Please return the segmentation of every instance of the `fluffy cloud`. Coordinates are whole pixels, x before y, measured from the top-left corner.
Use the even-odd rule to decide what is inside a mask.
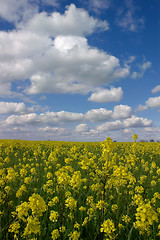
[[[82,36],[87,35],[92,33],[97,29],[107,30],[109,29],[109,25],[107,21],[101,21],[89,16],[88,12],[82,9],[78,9],[74,4],[70,4],[72,5],[68,6],[64,14],[63,15],[59,14],[61,13],[55,12],[50,15],[49,15],[45,12],[37,13],[34,17],[29,20],[25,26],[25,29],[38,34],[54,36],[55,37],[61,35],[65,36],[66,35],[71,35]]]
[[[121,100],[123,96],[123,91],[121,87],[117,88],[112,87],[110,90],[106,89],[99,89],[92,93],[90,97],[88,99],[89,101],[98,102],[116,102]]]
[[[112,131],[124,129],[131,128],[135,128],[148,127],[152,125],[152,121],[145,118],[140,118],[133,115],[131,117],[126,119],[127,120],[122,121],[118,120],[111,122],[107,122],[103,124],[97,126],[96,129],[99,131]]]
[[[85,124],[80,124],[76,126],[75,131],[76,132],[88,132],[88,125],[84,123]]]
[[[99,125],[98,127],[97,125],[97,130],[100,131],[112,131],[119,130],[123,128],[123,123],[119,120],[117,120],[113,122],[109,122]]]
[[[160,85],[157,85],[156,87],[152,89],[152,93],[156,93],[160,91]]]
[[[1,0],[0,3],[0,17],[10,22],[18,23],[20,21],[25,21],[31,17],[36,13],[38,13],[40,7],[40,3],[43,5],[54,6],[58,6],[58,0],[35,0],[37,1],[29,0]]]
[[[132,108],[130,106],[126,105],[119,105],[114,107],[114,111],[112,117],[116,119],[130,118],[128,117],[130,117],[132,112]]]
[[[160,106],[160,96],[158,97],[154,97],[150,98],[145,102],[148,107],[155,108],[159,108]]]
[[[19,116],[13,115],[9,116],[5,121],[6,124],[13,125],[33,125],[33,126],[37,124],[38,125],[44,125],[48,124],[50,125],[54,125],[58,123],[65,122],[76,122],[83,121],[83,119],[84,115],[81,113],[75,113],[63,111],[59,111],[61,112],[50,112],[42,113],[39,115],[35,113],[25,114]]]
[[[116,112],[116,117],[120,116],[122,118],[121,114],[115,107],[114,111],[109,110],[101,108],[102,109],[93,109],[89,111],[84,114],[80,113],[76,113],[63,111],[59,112],[45,112],[40,114],[32,113],[25,114],[19,115],[11,115],[4,120],[1,120],[1,130],[0,128],[1,135],[6,137],[10,135],[14,138],[18,137],[23,139],[25,134],[25,139],[42,139],[69,140],[73,140],[80,141],[82,135],[84,136],[83,141],[89,141],[94,138],[95,140],[100,141],[101,139],[106,137],[106,132],[110,132],[109,135],[117,140],[120,139],[115,131],[121,131],[121,133],[126,133],[133,132],[133,129],[138,128],[144,128],[152,126],[152,121],[145,118],[140,118],[133,115],[124,120],[119,120],[113,121],[114,112]],[[126,109],[126,116],[131,114],[131,110],[127,106],[119,105],[117,109]],[[96,124],[100,122],[104,122],[101,124]],[[8,131],[4,131],[5,128]],[[124,139],[126,139],[124,135]],[[93,123],[90,125],[88,124]]]
[[[89,46],[86,39],[82,37],[68,36],[58,36],[54,41],[54,46],[48,51],[44,57],[37,60],[35,66],[37,69],[37,73],[31,77],[31,85],[29,89],[28,88],[28,93],[32,94],[46,92],[57,92],[62,93],[67,92],[74,93],[82,93],[89,92],[91,88],[95,88],[95,86],[100,85],[108,84],[118,78],[122,78],[126,77],[129,73],[129,67],[120,68],[119,61],[116,57],[107,54]],[[119,94],[123,91],[119,89]]]
[[[147,118],[137,117],[133,115],[132,114],[131,118],[129,118],[123,121],[124,127],[125,128],[131,128],[129,127],[133,128],[146,127],[148,127],[152,125],[152,120],[148,120]]]
[[[141,111],[145,110],[149,108],[160,108],[160,96],[156,97],[152,97],[150,98],[146,101],[145,102],[146,105],[141,105],[141,104],[137,107],[136,111]],[[159,88],[155,88],[156,93],[158,90],[157,89]]]
[[[0,17],[10,22],[17,22],[21,20],[23,17],[23,19],[27,18],[31,16],[38,11],[38,6],[32,3],[34,2],[30,0],[20,0],[22,1],[16,0],[11,0],[13,1],[7,0],[1,0],[0,3]]]
[[[21,103],[7,102],[0,101],[0,114],[5,114],[22,113],[20,114],[24,113],[31,112],[33,111],[33,108],[27,108],[25,104],[22,101]]]
[[[9,94],[14,81],[20,81],[29,80],[31,84],[28,84],[25,92],[29,94],[48,93],[78,93],[85,94],[89,92],[93,92],[97,87],[106,85],[117,79],[128,77],[130,71],[128,66],[121,67],[118,58],[92,47],[88,45],[87,39],[83,36],[93,33],[97,29],[108,30],[108,23],[105,21],[100,21],[95,18],[89,16],[87,11],[76,8],[74,4],[70,4],[63,15],[57,12],[48,15],[44,12],[35,14],[25,25],[22,21],[17,30],[6,32],[0,31],[0,63],[1,79],[0,77],[1,90],[4,94]],[[117,96],[115,97],[116,101],[121,98],[122,92],[120,88]],[[96,91],[90,99],[94,98]],[[115,90],[113,87],[113,93]]]
[[[85,115],[86,120],[93,122],[108,121],[112,119],[112,111],[110,110],[108,110],[104,108],[99,108],[101,109],[93,109],[88,111]]]
[[[50,133],[52,135],[54,133],[59,134],[60,135],[65,133],[66,131],[66,129],[65,128],[55,127],[45,127],[43,128],[39,128],[38,131],[46,133]]]
[[[126,105],[119,105],[114,107],[114,111],[105,109],[105,108],[96,109],[92,109],[85,113],[86,114],[81,113],[77,113],[64,111],[56,112],[49,112],[49,111],[39,114],[33,113],[27,113],[33,111],[33,108],[26,108],[26,106],[22,103],[8,103],[0,102],[0,113],[21,113],[21,115],[11,115],[6,119],[4,123],[10,125],[17,125],[15,126],[24,125],[48,125],[55,125],[63,123],[74,123],[81,122],[81,123],[77,129],[82,128],[86,126],[85,122],[90,122],[94,123],[110,121],[114,119],[118,119],[127,118],[129,117],[132,111],[131,107],[130,107]]]
[[[160,128],[152,127],[147,127],[149,128],[145,128],[144,130],[149,133],[155,133],[159,134],[160,132]]]

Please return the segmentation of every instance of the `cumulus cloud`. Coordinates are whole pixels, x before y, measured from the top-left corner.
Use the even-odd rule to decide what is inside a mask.
[[[147,127],[149,128],[144,128],[144,132],[145,131],[149,133],[155,133],[159,134],[160,132],[160,128],[154,127]]]
[[[160,96],[156,97],[152,97],[150,98],[146,101],[145,102],[146,105],[144,105],[140,104],[137,108],[136,111],[143,111],[149,108],[160,108]]]
[[[107,122],[97,126],[96,129],[99,131],[112,131],[124,129],[131,128],[137,128],[148,127],[152,125],[152,121],[145,118],[140,118],[133,115],[131,117],[126,119],[122,121],[118,120],[111,122]]]
[[[89,129],[87,124],[83,123],[85,124],[80,124],[75,127],[75,132],[88,132],[88,128]]]
[[[123,96],[123,91],[121,87],[117,88],[112,87],[110,90],[106,89],[98,89],[94,92],[91,95],[88,99],[89,101],[98,102],[116,102],[121,100]]]
[[[95,128],[99,131],[112,131],[119,130],[123,128],[123,123],[119,120],[117,120],[113,122],[107,122],[96,127],[98,128]]]
[[[98,123],[99,122],[108,122],[114,119],[119,119],[128,118],[131,114],[132,110],[130,106],[124,105],[119,105],[114,107],[114,111],[105,109],[106,108],[92,109],[90,110],[85,113],[78,113],[65,111],[55,112],[49,112],[49,111],[42,113],[38,114],[33,112],[33,108],[28,108],[23,104],[25,103],[8,103],[0,102],[0,113],[21,113],[18,115],[10,115],[4,122],[5,124],[18,126],[21,125],[28,125],[33,126],[38,125],[50,125],[50,126],[59,124],[64,123],[76,123],[80,122],[80,127],[77,127],[77,130],[86,126],[86,122]]]
[[[130,118],[128,117],[130,117],[132,112],[132,108],[130,106],[126,105],[118,105],[114,107],[114,111],[112,117],[116,119]]]
[[[108,110],[104,108],[99,108],[101,109],[93,109],[88,111],[85,115],[86,120],[93,122],[98,122],[111,120],[112,118],[112,111],[110,110]]]
[[[19,116],[13,115],[9,116],[5,121],[6,124],[13,125],[21,125],[25,124],[34,125],[43,125],[48,124],[52,125],[63,122],[74,122],[83,121],[83,119],[84,115],[81,113],[75,113],[63,111],[59,111],[61,112],[47,112],[39,114],[39,115],[35,113],[24,114]]]
[[[148,127],[152,125],[152,120],[148,120],[147,118],[137,117],[133,115],[132,114],[131,118],[129,118],[123,121],[124,127],[125,128],[129,128],[129,127],[133,128],[144,127]]]
[[[128,134],[133,134],[134,133],[133,129],[123,129],[123,133]]]
[[[122,130],[121,132],[128,133],[132,130],[136,128],[144,128],[152,126],[152,121],[145,118],[140,118],[133,115],[129,117],[124,120],[120,120],[120,118],[124,118],[124,115],[119,111],[120,109],[126,111],[125,117],[129,116],[132,110],[126,105],[122,105],[115,107],[114,111],[105,109],[104,108],[98,109],[93,109],[85,113],[86,114],[62,111],[58,112],[45,112],[40,114],[32,113],[18,115],[14,114],[6,118],[6,120],[1,120],[1,128],[0,130],[3,137],[5,133],[7,134],[11,134],[14,138],[18,136],[22,139],[25,132],[25,138],[31,139],[42,138],[44,133],[45,133],[44,139],[48,139],[52,138],[62,140],[66,139],[67,140],[71,139],[82,140],[80,136],[84,135],[83,141],[89,140],[93,137],[98,140],[106,136],[106,132],[114,132]],[[34,131],[34,137],[31,136]],[[3,129],[7,129],[7,131],[3,131]],[[115,120],[114,119],[118,118],[119,115],[119,119]],[[100,124],[98,123],[103,122]],[[88,124],[93,123],[90,125]]]
[[[0,17],[10,22],[17,22],[21,20],[23,17],[23,19],[27,18],[31,16],[38,11],[38,6],[33,3],[33,1],[29,0],[20,0],[22,1],[16,0],[1,0],[0,3]]]
[[[61,134],[65,134],[63,133],[67,131],[66,130],[65,128],[55,127],[47,127],[49,126],[42,128],[37,129],[39,130],[38,131],[43,132],[47,133],[45,132],[49,133],[54,134],[52,133]]]
[[[160,108],[160,96],[158,97],[154,97],[150,98],[145,102],[148,107],[155,108]]]
[[[0,101],[0,114],[6,114],[21,113],[21,114],[24,113],[31,112],[35,109],[33,107],[31,108],[27,108],[25,104],[22,102],[18,103],[12,102],[8,102]]]
[[[61,93],[65,92],[76,93],[84,93],[89,92],[91,88],[95,88],[95,86],[100,85],[105,85],[119,78],[125,78],[129,73],[129,68],[127,67],[121,68],[119,64],[119,59],[111,55],[106,54],[105,52],[101,52],[95,48],[91,48],[88,44],[86,39],[82,37],[68,36],[58,36],[54,41],[54,46],[46,53],[45,57],[37,60],[36,65],[38,69],[37,73],[31,77],[31,85],[29,89],[28,88],[28,93],[32,94],[44,92],[57,92]],[[119,89],[119,93],[123,91]]]
[[[84,36],[92,33],[97,29],[108,30],[108,23],[89,16],[88,12],[82,9],[76,8],[74,4],[70,4],[63,15],[57,12],[50,14],[44,12],[35,14],[27,23],[21,23],[17,29],[9,32],[0,31],[0,68],[1,74],[0,83],[3,89],[2,92],[8,94],[10,93],[13,81],[20,81],[29,80],[31,84],[24,87],[25,92],[29,94],[48,93],[77,93],[86,94],[89,92],[93,92],[98,87],[106,85],[117,79],[128,77],[130,71],[128,66],[121,67],[118,58],[90,46],[88,44],[87,38]],[[122,94],[122,90],[119,89],[119,94]]]
[[[56,37],[56,36],[63,35],[63,36],[70,35],[83,36],[88,35],[94,32],[96,29],[107,30],[109,29],[109,25],[107,21],[102,21],[97,19],[90,16],[86,10],[77,8],[74,4],[70,4],[72,5],[67,6],[64,14],[60,14],[59,12],[53,12],[52,14],[48,15],[48,13],[44,12],[38,13],[34,15],[34,17],[29,20],[25,26],[22,25],[24,28],[32,32],[42,35],[48,35]]]
[[[0,17],[10,22],[18,23],[20,21],[25,21],[31,17],[35,14],[38,13],[40,7],[40,3],[43,5],[54,6],[58,6],[58,0],[35,0],[37,1],[29,0],[1,0],[0,3]]]
[[[152,89],[152,93],[156,93],[160,91],[160,85],[157,85],[156,87]]]

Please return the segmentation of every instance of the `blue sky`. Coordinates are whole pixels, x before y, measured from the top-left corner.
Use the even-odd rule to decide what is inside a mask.
[[[41,0],[0,0],[0,117],[0,137],[11,139],[42,140],[87,141],[104,141],[109,135],[113,140],[122,141],[131,141],[134,133],[138,135],[139,140],[160,140],[160,43],[160,19],[159,15],[160,3],[156,0],[115,0],[79,0],[75,1]]]

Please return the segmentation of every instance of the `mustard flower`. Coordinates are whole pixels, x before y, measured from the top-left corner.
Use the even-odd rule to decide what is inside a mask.
[[[113,221],[109,219],[108,219],[106,220],[105,220],[101,226],[101,227],[100,231],[105,233],[105,235],[108,239],[112,240],[110,239],[115,239],[115,231],[116,231]]]
[[[52,239],[55,240],[59,238],[60,234],[58,229],[54,229],[56,230],[53,230],[51,234],[52,234]]]
[[[53,222],[57,222],[58,221],[59,213],[55,211],[51,210],[49,219]]]
[[[17,206],[16,208],[17,216],[18,218],[24,221],[26,221],[26,217],[28,216],[28,212],[30,208],[29,203],[25,202],[21,203],[23,204]]]
[[[12,223],[9,228],[8,231],[14,233],[14,239],[17,239],[17,234],[19,233],[20,225],[19,221],[16,221]]]
[[[29,201],[30,207],[32,211],[33,215],[37,216],[41,216],[43,215],[43,211],[44,213],[47,209],[47,206],[43,198],[39,195],[34,193],[30,198],[29,196]]]
[[[40,223],[37,217],[35,217],[29,216],[27,219],[27,225],[24,230],[23,236],[26,237],[28,237],[32,235],[33,234],[40,234]]]
[[[69,209],[74,210],[77,206],[77,201],[72,197],[68,197],[65,201],[65,203],[66,207],[71,208]]]
[[[80,233],[77,231],[75,231],[70,234],[69,235],[69,240],[78,240],[80,236]]]

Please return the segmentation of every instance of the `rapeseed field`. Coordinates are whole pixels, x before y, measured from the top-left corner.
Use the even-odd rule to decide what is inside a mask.
[[[113,142],[109,137],[104,141],[100,143],[90,143],[39,141],[5,140],[0,140],[0,239],[13,240],[25,239],[30,240],[57,240],[79,240],[147,240],[160,239],[160,143],[142,143],[136,142],[137,136],[134,134],[132,143],[123,143]]]

